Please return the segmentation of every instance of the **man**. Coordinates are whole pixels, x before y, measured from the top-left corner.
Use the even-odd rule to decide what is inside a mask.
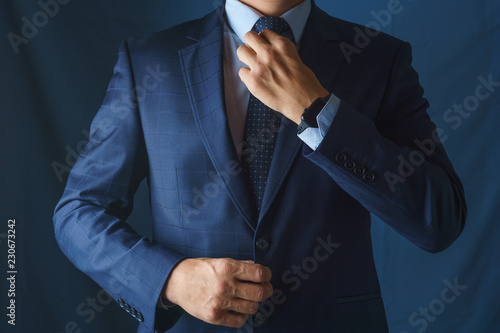
[[[56,208],[54,223],[59,246],[75,265],[102,286],[128,312],[140,321],[139,332],[308,332],[388,332],[385,315],[372,256],[370,232],[370,212],[378,216],[402,235],[426,251],[437,252],[449,246],[463,230],[466,213],[463,189],[426,112],[428,104],[412,67],[410,45],[387,35],[328,16],[309,0],[227,0],[215,11],[202,18],[122,44],[114,75],[102,106],[93,122],[89,144],[72,170],[63,197]],[[144,177],[148,180],[153,220],[153,240],[138,235],[125,222],[131,211],[134,193]],[[371,42],[360,50],[354,41],[360,29],[371,36]]]

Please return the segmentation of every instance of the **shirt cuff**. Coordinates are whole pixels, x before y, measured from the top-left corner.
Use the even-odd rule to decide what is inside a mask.
[[[316,118],[319,127],[317,128],[310,127],[305,130],[301,133],[297,136],[313,150],[315,151],[322,141],[333,121],[338,111],[340,104],[340,99],[333,94],[331,94],[329,99],[321,111]]]

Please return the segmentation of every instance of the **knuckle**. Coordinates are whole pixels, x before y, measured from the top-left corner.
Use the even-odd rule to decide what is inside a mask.
[[[217,311],[223,308],[224,304],[223,300],[219,298],[216,298],[212,303],[212,308]]]
[[[250,41],[254,34],[257,34],[253,31],[251,31],[247,32],[244,36],[244,40],[245,44],[248,44],[249,40]]]
[[[258,309],[258,303],[252,303],[249,308],[249,312],[252,314],[253,314],[257,313]]]
[[[254,84],[256,80],[256,78],[262,76],[265,70],[263,65],[259,63],[258,63],[253,67],[252,72],[253,75],[249,78]]]
[[[205,317],[206,321],[213,323],[217,323],[220,319],[221,313],[220,311],[214,308],[213,308],[206,310]]]
[[[264,281],[266,274],[265,269],[262,267],[256,267],[255,274],[256,279],[259,281]]]
[[[266,296],[265,290],[262,288],[258,288],[255,293],[255,297],[256,301],[261,302],[265,300],[266,299],[265,295]]]
[[[274,61],[276,58],[276,54],[275,50],[269,47],[267,47],[263,49],[263,53],[262,53],[264,61],[270,62]]]
[[[216,283],[215,287],[215,291],[217,295],[223,295],[227,294],[230,290],[230,287],[228,282],[224,281],[220,281]]]
[[[290,44],[288,39],[287,39],[283,37],[279,37],[275,42],[276,46],[281,49],[285,49],[289,47]]]
[[[218,268],[219,272],[224,275],[230,275],[233,271],[233,266],[230,262],[226,260],[223,260],[219,263]]]

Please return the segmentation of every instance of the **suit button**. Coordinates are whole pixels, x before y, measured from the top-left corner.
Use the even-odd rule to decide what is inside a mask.
[[[357,163],[352,160],[348,160],[344,163],[344,167],[349,170],[351,170],[355,168]]]
[[[375,175],[374,174],[370,172],[366,172],[363,176],[363,179],[368,182],[372,182],[375,178]]]
[[[141,312],[137,312],[139,313],[137,314],[136,318],[139,322],[143,322],[144,320],[143,316]]]
[[[117,300],[117,302],[120,306],[121,307],[125,306],[124,305],[124,303],[123,298],[122,300],[121,298]]]
[[[339,163],[344,163],[347,159],[347,155],[344,153],[340,153],[335,156],[335,160]]]
[[[359,166],[354,169],[354,173],[359,176],[362,176],[365,172],[365,168],[361,166]]]
[[[268,320],[268,317],[261,312],[260,311],[258,312],[252,316],[252,322],[254,327],[260,327],[266,325]]]
[[[256,242],[256,246],[258,250],[264,252],[268,250],[270,246],[268,239],[264,237],[260,237]]]

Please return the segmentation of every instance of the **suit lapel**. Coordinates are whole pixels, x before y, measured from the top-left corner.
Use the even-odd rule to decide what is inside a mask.
[[[336,28],[331,19],[326,13],[322,11],[313,3],[312,9],[305,28],[300,48],[299,54],[305,65],[309,67],[313,71],[320,82],[326,89],[330,91],[336,73],[344,61],[343,55],[339,46],[339,39]],[[297,136],[297,128],[296,124],[286,118],[282,118],[282,123],[277,140],[260,213],[259,222],[269,209],[292,165],[295,158],[303,143]]]
[[[244,219],[251,228],[255,229],[257,219],[250,203],[250,198],[248,188],[241,172],[233,176],[228,176],[228,171],[234,167],[239,162],[229,128],[224,104],[223,71],[223,4],[217,10],[203,18],[187,37],[197,42],[179,51],[182,69],[196,124],[211,160],[231,199]]]
[[[250,202],[249,190],[241,172],[227,179],[227,171],[238,159],[230,131],[224,106],[223,71],[223,21],[224,1],[219,8],[202,19],[187,38],[192,39],[195,43],[179,51],[182,69],[196,124],[211,160],[231,199],[246,222],[253,230],[269,209],[290,169],[303,143],[297,136],[296,124],[283,118],[277,140],[259,217],[256,216]],[[328,91],[331,86],[335,75],[344,60],[339,44],[339,39],[333,21],[313,3],[310,15],[304,31],[299,53],[303,62],[313,71],[321,83]]]

